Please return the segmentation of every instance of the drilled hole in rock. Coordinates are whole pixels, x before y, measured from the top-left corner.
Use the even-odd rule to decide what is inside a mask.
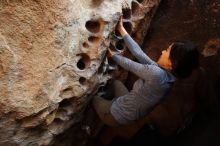
[[[121,40],[116,43],[116,48],[119,50],[123,50],[125,47],[123,40]]]
[[[53,124],[56,124],[53,126],[58,125],[63,123],[63,121],[61,119],[57,118],[55,118],[53,122]]]
[[[89,48],[89,46],[87,42],[84,42],[83,45],[84,48]]]
[[[124,27],[129,34],[132,32],[132,23],[128,21],[127,22],[123,22]]]
[[[139,4],[136,2],[132,1],[132,6],[131,4],[132,10],[132,14],[135,15],[138,13],[140,5],[139,7]]]
[[[104,1],[102,0],[92,0],[92,5],[93,7],[97,7]]]
[[[145,0],[136,0],[140,3],[141,3]]]
[[[66,107],[67,106],[71,106],[72,105],[70,101],[68,100],[70,99],[65,99],[61,101],[59,105],[59,108]]]
[[[98,33],[100,31],[101,25],[99,21],[94,21],[90,20],[92,21],[87,21],[85,27],[86,25],[87,30],[93,33]]]
[[[70,87],[65,89],[64,88],[63,92],[67,92],[72,91],[72,88]]]
[[[78,61],[77,66],[80,70],[81,70],[85,69],[85,65],[86,66],[83,59],[82,58]]]
[[[100,39],[99,37],[92,36],[91,35],[88,39],[89,42],[93,43],[97,43],[101,40]]]
[[[83,85],[86,83],[86,78],[84,77],[80,77],[79,79],[79,83]]]
[[[126,9],[122,9],[123,17],[123,19],[130,19],[131,17],[131,10],[127,8]]]
[[[77,65],[78,69],[83,70],[90,65],[90,58],[87,54],[83,53],[84,54],[80,54],[81,57],[77,63]]]

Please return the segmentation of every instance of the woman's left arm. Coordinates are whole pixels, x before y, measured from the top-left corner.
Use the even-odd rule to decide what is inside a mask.
[[[139,77],[143,79],[148,79],[152,77],[153,75],[154,77],[156,73],[157,74],[158,69],[157,65],[151,65],[138,63],[127,58],[120,55],[113,55],[112,57],[114,61],[126,70],[130,71]]]

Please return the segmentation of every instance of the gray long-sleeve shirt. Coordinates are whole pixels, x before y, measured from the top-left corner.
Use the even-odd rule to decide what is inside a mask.
[[[125,35],[123,39],[129,50],[138,60],[140,63],[131,60],[122,56],[118,55],[113,55],[113,60],[122,67],[127,70],[130,71],[140,78],[134,83],[133,88],[129,93],[123,96],[118,97],[112,104],[110,111],[114,118],[121,124],[128,124],[138,120],[143,117],[147,115],[157,105],[163,100],[170,90],[176,78],[170,73],[164,69],[160,67],[157,63],[152,60],[143,52],[139,46],[129,35]]]

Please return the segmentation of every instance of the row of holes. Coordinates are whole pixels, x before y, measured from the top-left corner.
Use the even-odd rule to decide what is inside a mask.
[[[79,57],[81,57],[77,63],[77,65],[78,69],[83,70],[87,67],[89,66],[91,61],[89,56],[87,54],[83,53],[79,55],[81,56]],[[81,77],[79,78],[79,82],[81,85],[85,85],[86,81],[86,78],[85,77]]]
[[[100,21],[96,20],[90,20],[86,22],[85,26],[88,31],[92,33],[99,33],[101,30],[101,25]],[[78,61],[77,65],[78,69],[83,70],[87,67],[89,66],[90,62],[90,57],[86,54],[81,54],[81,59]],[[131,33],[132,31],[132,23],[129,21],[125,22],[123,22],[123,24],[128,33]],[[131,16],[131,10],[129,9],[123,9],[123,16],[125,19],[129,19]],[[100,41],[100,37],[90,36],[88,39],[89,42],[94,43],[98,43]],[[124,45],[122,41],[118,41],[116,44],[116,49],[121,50],[123,50],[125,46]],[[135,12],[138,7],[138,3],[132,1],[132,12]],[[84,42],[83,45],[84,48],[89,48],[89,44],[86,42]],[[119,32],[118,34],[116,30],[115,35],[119,37]],[[136,0],[140,3],[144,1],[142,0]],[[80,79],[83,81],[86,79]]]
[[[79,70],[83,70],[89,66],[91,62],[91,61],[90,57],[85,53],[81,53],[83,54],[80,54],[80,58],[77,63],[77,67]],[[99,33],[101,29],[101,23],[98,21],[92,20],[90,20],[86,22],[85,26],[88,31],[92,33]],[[95,36],[90,36],[88,39],[89,42],[94,44],[98,44],[100,40],[100,38]],[[84,77],[80,77],[79,79],[79,83],[83,85],[86,83],[86,78]],[[86,42],[85,42],[82,44],[84,48],[89,48],[89,44]]]
[[[77,63],[77,65],[78,69],[83,70],[87,67],[89,66],[91,61],[89,56],[87,54],[83,53],[79,55],[81,57]],[[100,23],[97,21],[87,21],[86,24],[87,31],[88,30],[93,33],[98,33],[100,31],[101,27]],[[119,50],[123,50],[125,47],[123,41],[124,40],[120,40],[116,43],[115,47]],[[124,22],[124,24],[123,24],[125,28],[128,32],[129,34],[132,30],[132,24],[129,22]],[[129,9],[124,9],[123,11],[123,15],[125,19],[126,19],[130,18],[131,12]],[[90,36],[88,39],[89,42],[93,43],[97,43],[100,39],[98,37]],[[79,83],[83,85],[85,85],[86,81],[86,78],[84,77],[80,77],[79,79]],[[69,101],[64,99],[60,104],[61,108],[63,106],[69,105]],[[89,47],[88,43],[84,42],[83,45],[84,48],[89,48]],[[136,7],[132,5],[132,12],[133,10],[133,6],[135,10],[136,8]],[[144,0],[138,0],[138,2],[142,2]],[[112,48],[113,45],[111,44],[110,48]],[[118,35],[117,33],[116,35]],[[68,89],[69,91],[69,88]]]
[[[93,33],[99,33],[101,29],[101,25],[100,21],[96,20],[90,20],[86,22],[85,26],[87,30]],[[89,66],[91,61],[89,56],[85,53],[84,53],[80,54],[80,56],[81,58],[79,60],[77,64],[78,69],[83,70],[87,67]],[[98,44],[100,42],[100,38],[95,36],[90,36],[88,39],[89,42],[93,44]],[[90,47],[88,43],[86,42],[85,42],[82,44],[84,48],[88,48]]]
[[[143,0],[142,1],[138,0],[140,1],[136,2],[134,1],[132,1],[131,5],[131,9],[127,8],[122,9],[123,17],[125,19],[130,19],[132,14],[136,15],[138,13],[139,7],[140,7],[138,3],[139,2],[139,3],[143,2]]]
[[[86,22],[85,26],[87,30],[93,33],[99,33],[101,29],[101,25],[99,21],[95,21],[91,20]],[[89,66],[91,61],[89,56],[87,54],[83,53],[81,54],[80,55],[81,58],[80,58],[77,64],[78,69],[83,70],[87,67]],[[120,40],[116,43],[115,48],[111,43],[110,45],[110,49],[123,50],[125,47],[123,40]],[[126,29],[128,33],[131,33],[132,31],[132,23],[129,21],[125,22],[123,22],[123,25],[125,29]],[[123,18],[126,19],[130,19],[131,17],[131,10],[129,9],[123,9]],[[100,37],[90,36],[88,39],[89,42],[93,43],[97,43],[100,41]],[[136,2],[132,2],[132,12],[135,14],[139,6]],[[79,79],[79,83],[83,85],[85,85],[86,81],[86,78],[84,77],[80,77]],[[84,42],[83,45],[84,48],[89,48],[89,44],[86,42]],[[118,36],[120,36],[118,32],[116,31],[115,30],[115,35]],[[144,1],[142,0],[136,0],[140,3]]]
[[[136,1],[132,1],[131,6],[131,10],[129,9],[124,9],[122,10],[123,12],[124,19],[130,19],[131,17],[131,13],[135,14],[137,11],[139,7],[139,4],[137,3],[141,3],[145,0],[138,0]],[[86,24],[86,28],[91,31],[91,32],[96,33],[99,31],[100,26],[101,26],[99,22],[95,21],[88,21]],[[102,1],[103,0],[93,0],[94,5],[99,5]]]
[[[123,19],[130,19],[133,12],[133,14],[136,14],[137,13],[139,8],[139,4],[137,3],[141,3],[145,0],[138,0],[136,1],[132,1],[131,8],[132,9],[125,8],[127,9],[122,9],[123,17]],[[110,47],[117,51],[118,50],[123,50],[125,47],[123,40],[120,39],[120,40],[116,42],[115,46],[114,46],[111,44],[112,47]],[[126,30],[129,34],[132,32],[132,27],[133,27],[131,22],[130,21],[127,21],[123,22],[123,25]],[[117,31],[116,29],[114,33],[117,38],[121,38],[121,36],[119,32],[118,33],[118,29]]]
[[[83,70],[87,67],[89,66],[91,61],[89,56],[85,53],[79,54],[80,56],[80,58],[78,62],[77,61],[77,65],[78,69]],[[85,25],[85,26],[87,29],[89,31],[93,33],[98,33],[100,31],[101,27],[101,25],[99,21],[89,20],[91,21],[87,21]],[[93,44],[98,44],[100,42],[100,38],[95,36],[90,36],[88,39],[89,42]],[[86,42],[85,42],[82,44],[84,48],[88,48],[90,47],[88,43]]]

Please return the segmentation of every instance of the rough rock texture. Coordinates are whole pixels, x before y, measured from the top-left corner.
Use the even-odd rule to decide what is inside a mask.
[[[103,86],[111,76],[111,70],[114,70],[114,66],[108,65],[109,62],[106,57],[106,51],[108,47],[117,50],[122,50],[126,48],[120,38],[114,30],[120,16],[123,12],[124,18],[124,24],[129,33],[133,33],[137,32],[138,26],[142,24],[141,20],[147,21],[148,26],[155,10],[159,3],[158,0],[147,1],[143,0],[127,0],[127,5],[121,0],[22,0],[0,0],[0,92],[0,145],[49,145],[56,144],[55,138],[71,127],[77,132],[82,127],[78,127],[84,116],[84,112],[92,96],[98,91],[99,87]],[[147,31],[141,33],[136,37],[141,43]],[[141,3],[148,7],[141,8]]]

